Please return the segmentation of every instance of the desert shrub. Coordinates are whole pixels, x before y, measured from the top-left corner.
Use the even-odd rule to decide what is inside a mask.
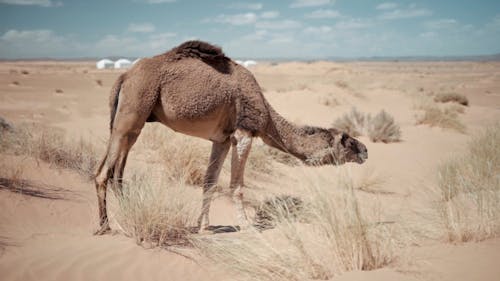
[[[422,105],[419,109],[423,110],[423,114],[417,117],[416,124],[424,124],[428,125],[432,127],[438,127],[447,129],[451,129],[465,134],[466,129],[465,125],[462,124],[458,118],[458,113],[461,111],[457,111],[457,108],[452,106],[443,109],[434,104],[425,104],[427,105]]]
[[[339,105],[340,103],[336,98],[332,97],[325,97],[320,99],[320,103],[326,106],[331,107],[335,107]]]
[[[58,93],[63,93],[64,91],[63,90],[58,88],[59,89],[55,89],[55,92]]]
[[[336,87],[337,85],[340,89],[341,88],[345,89],[349,87],[348,83],[344,81],[339,81],[341,80],[335,82]]]
[[[196,222],[197,201],[193,200],[193,197],[198,197],[200,192],[186,186],[181,182],[165,180],[154,180],[149,176],[136,176],[130,181],[124,183],[122,195],[117,194],[118,206],[115,217],[121,231],[126,235],[134,238],[138,244],[156,246],[183,245],[187,245],[189,242],[187,238]]]
[[[27,155],[49,163],[60,168],[71,169],[76,171],[89,179],[93,177],[98,161],[96,150],[94,145],[83,138],[77,139],[68,139],[64,132],[51,128],[38,128],[34,126],[26,125],[21,125],[12,130],[3,132],[0,141],[0,151],[11,153],[18,155]]]
[[[307,223],[303,223],[293,217],[286,215],[290,213],[288,208],[284,208],[280,201],[271,201],[281,205],[272,210],[280,210],[272,214],[273,218],[278,217],[274,229],[262,232],[252,231],[240,234],[228,235],[195,236],[191,238],[195,246],[205,256],[217,265],[234,274],[234,278],[240,280],[296,280],[327,279],[347,271],[376,269],[391,263],[396,257],[397,249],[402,246],[396,223],[391,225],[378,223],[369,218],[362,213],[354,191],[352,182],[348,176],[339,174],[335,183],[322,179],[315,182],[303,183],[307,191],[303,194],[304,198],[303,211],[307,216]]]
[[[20,85],[19,81],[14,81],[10,84],[17,86],[19,86]]]
[[[439,93],[441,94],[437,94],[434,98],[434,101],[443,103],[454,102],[460,104],[464,106],[468,106],[469,102],[466,96],[461,94],[455,93]]]
[[[370,120],[370,125],[368,129],[368,135],[371,141],[376,142],[382,142],[387,143],[400,141],[401,133],[400,127],[394,122],[394,118],[387,113],[383,110],[377,114],[374,118]]]
[[[353,107],[350,112],[337,119],[334,123],[333,126],[340,130],[345,132],[354,137],[356,137],[364,134],[365,132],[366,125],[372,117],[369,115],[367,115],[360,112],[354,107]]]
[[[95,81],[98,86],[103,86],[103,83],[101,79],[96,79]]]
[[[354,137],[362,135],[368,135],[371,141],[376,142],[384,142],[384,143],[400,141],[401,133],[400,127],[394,122],[394,118],[383,110],[377,114],[374,118],[369,114],[362,113],[353,107],[350,112],[337,119],[333,124],[334,127],[349,134]]]
[[[3,133],[5,131],[11,131],[13,130],[13,126],[8,121],[1,117],[0,118],[0,133]]]
[[[438,174],[439,199],[436,206],[440,216],[447,240],[451,242],[479,241],[485,239],[499,236],[500,232],[500,129],[500,123],[497,123],[472,139],[468,145],[465,152],[444,163],[439,167]]]
[[[30,72],[26,70],[22,70],[21,73],[21,74],[26,75],[30,74],[28,73]]]

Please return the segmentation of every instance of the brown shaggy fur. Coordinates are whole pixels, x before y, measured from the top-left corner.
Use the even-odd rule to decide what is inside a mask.
[[[96,176],[101,228],[97,233],[101,234],[109,230],[106,211],[106,187],[108,179],[112,178],[117,190],[121,190],[121,181],[128,152],[136,140],[146,121],[157,121],[179,132],[213,141],[212,152],[204,183],[204,194],[208,194],[203,203],[202,215],[208,220],[208,210],[212,188],[216,183],[222,165],[230,147],[233,147],[231,178],[231,189],[236,190],[235,201],[240,213],[244,213],[242,205],[242,192],[244,167],[251,145],[252,137],[261,137],[265,143],[295,156],[309,164],[341,164],[348,161],[362,163],[367,157],[366,147],[358,141],[337,130],[312,127],[298,127],[292,124],[276,113],[264,97],[260,87],[252,74],[246,69],[225,56],[220,48],[201,41],[188,41],[165,53],[151,58],[142,59],[129,70],[118,78],[111,91],[110,103],[111,113],[111,135],[106,155],[100,166]]]

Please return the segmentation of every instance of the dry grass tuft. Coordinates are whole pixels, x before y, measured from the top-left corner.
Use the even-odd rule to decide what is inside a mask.
[[[204,180],[204,176],[208,165],[211,147],[210,143],[187,136],[175,133],[163,126],[147,124],[140,135],[137,149],[145,149],[150,151],[149,162],[160,163],[168,179],[175,182],[179,181],[187,184],[201,186]],[[270,153],[272,149],[262,146],[254,145],[248,158],[246,167],[249,172],[272,174],[274,170],[272,164],[273,159],[290,163],[292,162],[286,159],[276,152]],[[229,153],[225,163],[230,164],[231,151]]]
[[[362,213],[350,178],[341,173],[335,177],[338,181],[334,183],[316,177],[316,182],[302,182],[307,191],[304,195],[301,213],[306,214],[307,224],[290,215],[290,208],[280,200],[269,201],[272,206],[273,202],[279,205],[270,209],[279,211],[271,213],[276,228],[263,232],[253,232],[229,235],[196,236],[191,238],[194,244],[206,257],[217,265],[234,274],[234,278],[240,280],[295,280],[328,279],[347,271],[376,269],[387,265],[395,260],[397,251],[401,245],[396,224],[383,224],[369,218]]]
[[[387,113],[383,110],[377,114],[374,118],[370,120],[370,125],[368,129],[368,135],[371,141],[376,142],[382,142],[386,143],[393,142],[397,142],[401,140],[401,131],[399,126],[394,122],[394,118]]]
[[[21,125],[10,131],[3,132],[0,142],[0,150],[17,155],[27,155],[61,168],[74,170],[89,179],[93,178],[96,167],[98,162],[96,150],[93,144],[87,141],[82,138],[75,140],[68,139],[63,132],[50,128],[37,128],[33,126]]]
[[[303,200],[298,197],[287,195],[280,195],[265,200],[261,202],[255,207],[255,211],[254,226],[260,229],[269,229],[273,228],[284,218],[288,220],[295,220],[299,221],[301,218],[305,218],[305,214],[303,211],[304,207],[303,204]]]
[[[428,103],[424,105],[420,105],[419,109],[423,110],[423,114],[417,117],[416,124],[424,124],[428,125],[432,127],[438,127],[446,129],[451,129],[462,133],[466,133],[466,128],[464,124],[460,122],[458,118],[458,114],[460,111],[454,106],[447,107],[443,109],[434,104]]]
[[[496,237],[500,235],[500,130],[499,122],[472,139],[464,153],[441,165],[439,169],[438,185],[440,193],[437,206],[445,233],[448,241],[453,242],[479,241],[489,238]]]
[[[256,145],[254,144],[250,152],[247,162],[246,166],[249,171],[258,172],[256,173],[273,174],[273,168],[272,163],[273,159],[269,153],[271,149],[263,145]]]
[[[101,79],[96,79],[95,81],[97,85],[102,87],[103,85],[103,83]]]
[[[138,244],[154,246],[189,245],[188,236],[196,222],[197,206],[197,201],[192,199],[199,197],[199,192],[179,182],[174,182],[166,180],[159,180],[155,182],[151,177],[139,177],[135,176],[133,180],[124,184],[122,195],[118,195],[118,208],[115,217],[120,229],[129,237],[134,237]]]
[[[439,93],[441,94],[437,94],[434,98],[434,101],[437,102],[445,103],[452,102],[460,104],[464,106],[468,106],[469,102],[466,96],[461,94],[455,93]]]
[[[139,138],[139,150],[141,146],[152,152],[149,161],[161,164],[162,168],[166,174],[167,179],[174,182],[181,182],[187,184],[199,186],[203,184],[204,174],[207,167],[210,151],[210,144],[196,140],[196,139],[175,133],[161,125],[155,124],[148,124],[143,130]]]
[[[354,106],[349,113],[344,115],[336,120],[333,125],[336,128],[347,133],[353,137],[356,137],[365,134],[365,129],[367,126],[367,124],[371,118],[369,115],[359,112]]]
[[[376,142],[382,142],[387,143],[400,141],[401,135],[400,127],[394,122],[394,118],[383,110],[377,114],[373,119],[370,114],[361,113],[354,106],[351,111],[335,121],[333,126],[338,129],[345,132],[354,137],[362,135],[368,135],[371,141]]]

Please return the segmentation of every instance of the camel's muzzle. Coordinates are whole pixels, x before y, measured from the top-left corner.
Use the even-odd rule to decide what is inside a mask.
[[[360,152],[362,153],[358,153],[357,161],[356,162],[360,164],[364,163],[368,158],[368,156],[367,152]]]

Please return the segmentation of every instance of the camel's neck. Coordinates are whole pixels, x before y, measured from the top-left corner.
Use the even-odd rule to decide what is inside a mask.
[[[293,124],[280,115],[266,102],[270,115],[270,119],[266,127],[265,132],[261,132],[260,136],[266,144],[287,153],[291,154],[304,161],[311,158],[317,149],[314,141],[311,142],[311,136],[307,134],[305,128]]]

